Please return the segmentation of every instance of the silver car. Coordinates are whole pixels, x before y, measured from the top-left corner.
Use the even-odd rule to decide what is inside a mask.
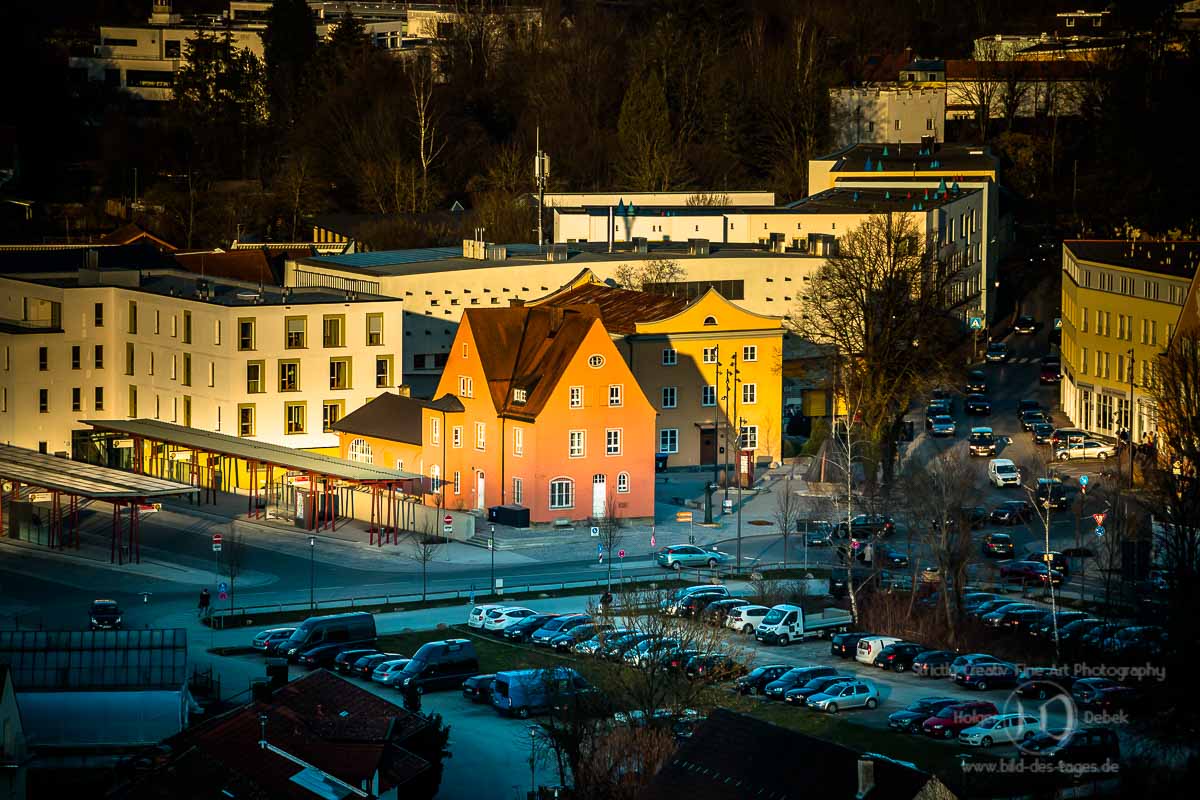
[[[843,709],[864,707],[868,709],[875,709],[878,704],[878,694],[874,686],[862,681],[851,680],[826,687],[824,691],[808,698],[807,705],[812,708],[834,714]]]
[[[714,568],[724,565],[730,561],[730,556],[715,550],[706,550],[694,545],[672,545],[661,548],[657,554],[657,562],[660,566],[678,570],[684,567],[701,567]]]

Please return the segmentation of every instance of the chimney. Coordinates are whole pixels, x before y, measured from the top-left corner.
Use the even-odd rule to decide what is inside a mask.
[[[874,772],[874,763],[872,759],[864,757],[860,757],[857,763],[857,776],[858,790],[856,796],[856,800],[864,800],[868,797],[875,787]]]
[[[412,387],[405,383],[403,383],[396,387],[396,393],[402,397],[412,397]]]
[[[607,236],[608,252],[612,254],[614,247],[614,240],[615,236],[614,225],[614,208],[610,205],[608,209]]]
[[[525,300],[521,298],[510,298],[510,308],[517,308],[525,306]]]

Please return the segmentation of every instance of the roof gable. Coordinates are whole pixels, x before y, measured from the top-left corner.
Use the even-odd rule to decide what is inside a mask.
[[[567,309],[582,306],[593,306],[609,334],[632,334],[638,323],[664,319],[676,315],[688,306],[687,301],[682,298],[615,287],[599,280],[590,269],[585,269],[572,280],[554,292],[529,304],[533,306],[542,306]]]
[[[748,311],[723,297],[715,288],[709,288],[704,294],[675,314],[655,321],[636,323],[635,330],[639,334],[674,333],[705,331],[742,331],[749,330],[782,331],[782,317],[763,315]]]

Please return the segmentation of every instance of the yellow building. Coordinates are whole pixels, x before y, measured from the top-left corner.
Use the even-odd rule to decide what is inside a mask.
[[[1128,428],[1134,440],[1155,429],[1154,409],[1149,394],[1155,359],[1167,346],[1180,316],[1191,281],[1200,263],[1200,242],[1076,240],[1063,242],[1062,314],[1062,382],[1060,388],[1060,405],[1072,424],[1093,433],[1115,436],[1119,429]]]
[[[676,297],[615,288],[597,280],[592,272],[586,269],[559,290],[530,304],[560,306],[597,305],[603,322],[629,364],[638,384],[658,413],[655,438],[657,455],[666,457],[668,466],[708,466],[731,461],[737,448],[737,419],[741,421],[741,447],[753,451],[758,462],[779,461],[783,428],[782,387],[783,318],[748,312],[710,288],[696,297]]]

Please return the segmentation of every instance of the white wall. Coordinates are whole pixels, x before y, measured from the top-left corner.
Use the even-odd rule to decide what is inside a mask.
[[[939,142],[944,141],[944,128],[947,98],[944,88],[906,88],[881,86],[864,88],[840,87],[830,90],[833,147],[838,148],[857,143],[881,143],[897,141],[919,141],[921,136],[932,135]]]

